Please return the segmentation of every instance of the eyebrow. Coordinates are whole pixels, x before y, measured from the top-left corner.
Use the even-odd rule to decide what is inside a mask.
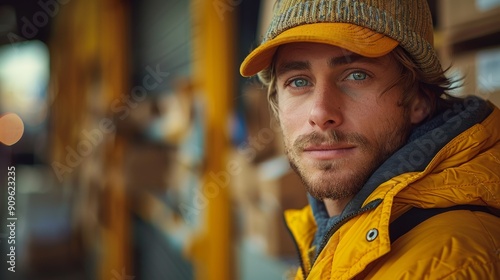
[[[337,57],[334,57],[329,60],[328,65],[331,67],[350,64],[356,62],[356,61],[365,60],[369,61],[370,60],[366,57],[359,55],[355,54],[351,54],[349,55],[345,55]]]
[[[309,70],[310,68],[310,63],[307,61],[286,61],[284,62],[279,64],[277,68],[276,69],[276,75],[279,76],[291,71],[302,70]]]
[[[376,63],[377,58],[370,58],[366,57],[356,54],[350,54],[348,55],[344,55],[336,57],[332,57],[328,62],[328,66],[331,67],[346,65],[360,61],[370,63]],[[291,71],[310,70],[310,63],[307,61],[302,61],[294,60],[292,61],[286,61],[279,64],[276,68],[276,75],[279,76]]]

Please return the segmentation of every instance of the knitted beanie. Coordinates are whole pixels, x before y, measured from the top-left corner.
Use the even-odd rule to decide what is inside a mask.
[[[240,71],[243,76],[252,76],[270,66],[275,52],[280,45],[296,42],[312,42],[329,44],[341,47],[355,53],[369,57],[378,57],[387,54],[399,45],[407,51],[422,71],[428,75],[440,75],[442,69],[433,45],[433,28],[431,15],[427,0],[278,0],[275,5],[272,21],[260,46],[251,52],[241,64]]]

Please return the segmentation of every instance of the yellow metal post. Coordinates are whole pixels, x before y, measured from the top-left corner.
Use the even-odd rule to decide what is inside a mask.
[[[226,166],[226,157],[230,147],[228,126],[232,107],[231,101],[235,95],[234,88],[237,73],[234,68],[235,40],[234,36],[235,18],[235,1],[209,0],[193,0],[194,41],[194,79],[197,90],[203,94],[205,103],[206,151],[205,167],[201,189],[203,194],[208,200],[207,206],[201,212],[204,217],[202,230],[199,238],[195,243],[192,256],[195,260],[195,274],[197,280],[234,280],[233,234],[232,229],[232,209],[230,199],[230,178]]]

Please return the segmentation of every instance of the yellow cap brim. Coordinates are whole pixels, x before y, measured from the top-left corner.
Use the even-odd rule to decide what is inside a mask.
[[[274,38],[264,43],[251,52],[245,59],[240,67],[241,76],[250,77],[270,66],[274,55],[277,49],[280,45],[297,42],[307,42],[328,44],[340,47],[357,54],[368,57],[378,57],[386,55],[394,49],[399,43],[395,40],[384,35],[363,27],[347,23],[315,23],[311,24],[300,25],[289,29],[283,32]]]

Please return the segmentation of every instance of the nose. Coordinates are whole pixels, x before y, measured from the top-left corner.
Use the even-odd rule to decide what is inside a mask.
[[[309,124],[321,130],[326,130],[337,127],[343,122],[343,117],[341,109],[342,105],[341,98],[337,93],[336,95],[335,89],[331,87],[324,87],[320,88],[316,87],[315,91],[312,96],[313,100],[309,115]]]

